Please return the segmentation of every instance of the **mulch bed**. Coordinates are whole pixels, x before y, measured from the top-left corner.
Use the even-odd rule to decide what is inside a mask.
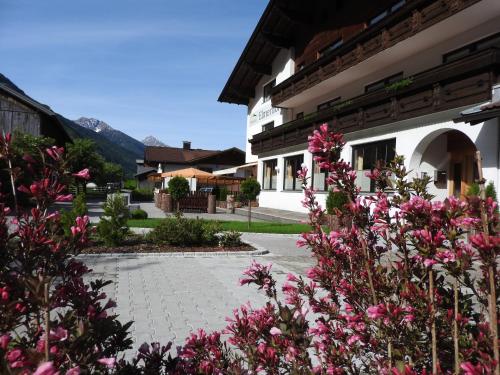
[[[96,254],[119,253],[160,253],[183,252],[232,252],[253,251],[255,248],[247,244],[236,247],[229,247],[225,248],[217,246],[194,246],[192,247],[188,246],[184,247],[167,245],[159,245],[142,241],[135,239],[127,239],[123,245],[114,247],[108,247],[98,243],[91,243],[89,247],[85,248],[82,252],[84,254]]]

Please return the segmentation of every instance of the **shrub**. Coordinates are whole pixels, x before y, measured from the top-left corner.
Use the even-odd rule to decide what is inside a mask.
[[[137,183],[137,181],[133,179],[129,179],[124,182],[124,189],[129,190],[134,190],[138,188]]]
[[[130,212],[130,217],[131,219],[140,220],[144,220],[148,218],[148,216],[147,212],[141,209],[137,209]]]
[[[153,192],[151,189],[143,188],[138,188],[140,189],[136,189],[131,192],[131,199],[134,201],[152,201],[153,199]]]
[[[113,301],[108,299],[103,289],[109,282],[99,279],[89,282],[89,269],[75,257],[88,243],[91,228],[88,216],[78,216],[70,228],[70,236],[65,236],[60,215],[48,209],[56,202],[71,200],[72,196],[66,193],[68,187],[62,182],[71,178],[68,173],[62,148],[49,147],[37,150],[43,158],[31,161],[33,169],[26,169],[23,173],[30,176],[30,184],[26,185],[20,180],[14,179],[14,185],[35,202],[35,206],[25,213],[20,210],[16,213],[16,224],[10,224],[9,208],[4,203],[5,196],[0,193],[0,248],[2,254],[0,258],[0,374],[7,374],[88,374],[109,374],[105,363],[112,364],[119,353],[131,347],[132,342],[128,330],[132,323],[121,324],[112,309],[115,305]],[[0,136],[0,161],[13,161],[9,136]],[[81,196],[75,204],[74,211],[83,207]],[[79,173],[74,177],[86,180],[86,173]],[[8,231],[10,225],[15,231]],[[36,175],[31,175],[31,171],[36,171]]]
[[[145,237],[156,244],[165,244],[175,246],[191,246],[216,245],[218,241],[217,234],[220,230],[220,226],[217,222],[211,221],[207,221],[200,219],[192,219],[186,218],[181,215],[174,217],[165,219]]]
[[[344,192],[338,191],[334,191],[330,189],[327,196],[326,201],[326,206],[327,212],[329,215],[333,215],[337,213],[339,211],[345,210],[345,206],[348,202],[348,199]]]
[[[183,177],[177,176],[170,179],[168,183],[168,189],[174,201],[177,201],[177,211],[179,211],[179,200],[185,197],[189,194],[190,189],[188,180]]]
[[[104,208],[104,214],[101,218],[97,226],[97,231],[101,240],[105,243],[106,246],[116,246],[122,243],[129,232],[127,221],[129,217],[129,211],[121,194],[111,194],[102,208]]]
[[[233,230],[230,231],[222,232],[219,238],[219,245],[222,247],[234,247],[241,246],[242,244],[241,237],[241,233]]]
[[[217,198],[215,198],[219,201],[226,201],[227,197],[228,194],[229,196],[229,191],[227,187],[225,186],[221,186],[223,187],[219,187],[216,191],[217,195],[216,193]]]
[[[65,211],[61,214],[61,222],[64,232],[67,237],[71,237],[71,228],[74,224],[77,217],[81,217],[86,216],[88,212],[86,204],[86,196],[83,192],[78,194],[77,194],[72,203],[72,209]]]
[[[493,182],[490,182],[486,185],[485,189],[485,193],[486,197],[490,197],[491,198],[495,201],[497,201],[497,194]],[[475,182],[475,183],[471,184],[468,189],[466,195],[469,196],[479,196],[480,194],[480,189],[479,184]]]

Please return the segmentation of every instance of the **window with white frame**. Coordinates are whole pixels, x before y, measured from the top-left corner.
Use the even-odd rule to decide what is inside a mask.
[[[327,191],[328,189],[327,183],[328,171],[322,169],[316,161],[313,161],[312,185],[316,191]]]
[[[352,164],[357,174],[357,184],[361,189],[362,192],[375,192],[375,184],[370,178],[366,176],[366,173],[371,171],[380,164],[385,165],[395,158],[396,139],[392,139],[386,140],[358,145],[352,147],[353,153],[353,157]]]
[[[301,166],[304,160],[304,155],[302,154],[284,158],[284,190],[297,191],[301,190],[301,183],[297,177],[298,172],[301,168]]]
[[[277,164],[277,159],[273,159],[271,160],[267,160],[263,162],[263,189],[266,190],[276,190],[277,186],[277,170],[276,172]]]

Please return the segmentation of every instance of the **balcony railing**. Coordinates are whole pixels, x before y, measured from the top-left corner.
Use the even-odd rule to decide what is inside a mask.
[[[497,77],[500,72],[500,50],[496,48],[490,48],[453,62],[443,64],[413,76],[403,85],[399,85],[360,95],[340,103],[330,108],[307,115],[303,118],[286,123],[271,130],[254,135],[250,142],[252,146],[252,153],[257,154],[307,142],[307,136],[321,124],[327,122],[332,124],[335,129],[344,133],[348,133],[413,118],[420,116],[482,102],[491,99],[491,87],[497,81]]]
[[[396,12],[375,25],[368,28],[336,50],[322,57],[315,62],[307,66],[272,89],[272,102],[274,106],[278,106],[286,100],[291,98],[327,79],[398,43],[476,3],[481,0],[413,0]]]

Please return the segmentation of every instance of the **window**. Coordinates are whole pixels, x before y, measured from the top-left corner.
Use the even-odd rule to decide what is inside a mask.
[[[493,47],[500,47],[500,33],[497,33],[470,44],[466,46],[450,52],[443,56],[443,63],[452,62],[478,51]]]
[[[327,191],[328,189],[327,182],[328,172],[320,168],[318,164],[314,161],[313,162],[313,167],[312,182],[313,188],[317,191]]]
[[[296,118],[297,120],[299,119],[303,119],[304,117],[304,112],[301,112],[296,114]]]
[[[385,88],[386,86],[403,79],[403,72],[401,72],[394,75],[385,78],[381,80],[365,86],[365,93],[376,91]]]
[[[379,22],[383,19],[387,17],[389,15],[395,12],[404,6],[406,2],[406,0],[400,0],[394,4],[389,8],[385,10],[369,20],[368,24],[371,26]]]
[[[318,56],[318,58],[320,58],[329,53],[337,49],[341,46],[343,45],[343,40],[344,39],[340,38],[329,45],[323,49],[319,51]]]
[[[396,139],[391,139],[378,142],[369,143],[352,147],[353,151],[353,159],[352,164],[357,174],[357,182],[362,192],[373,192],[375,189],[374,182],[365,175],[368,172],[374,169],[379,163],[386,164],[394,159],[395,155]]]
[[[276,169],[277,165],[277,159],[272,159],[274,160],[267,160],[263,162],[263,189],[266,190],[276,190],[277,178],[277,173]]]
[[[318,105],[317,108],[318,111],[326,109],[331,107],[340,101],[341,97],[336,97],[338,98],[333,99]]]
[[[276,86],[276,81],[275,79],[273,80],[264,86],[263,91],[263,102],[266,102],[270,100],[271,98],[271,94],[272,88]]]
[[[274,121],[263,125],[262,126],[262,131],[264,132],[270,130],[274,128]]]
[[[304,157],[303,154],[285,158],[284,163],[285,161],[284,180],[284,190],[300,190],[301,188],[300,182],[297,178],[297,172],[301,169],[301,165],[303,162]]]
[[[379,14],[371,19],[370,18],[369,24],[370,26],[375,24],[377,23],[386,17],[389,13],[387,10]]]

